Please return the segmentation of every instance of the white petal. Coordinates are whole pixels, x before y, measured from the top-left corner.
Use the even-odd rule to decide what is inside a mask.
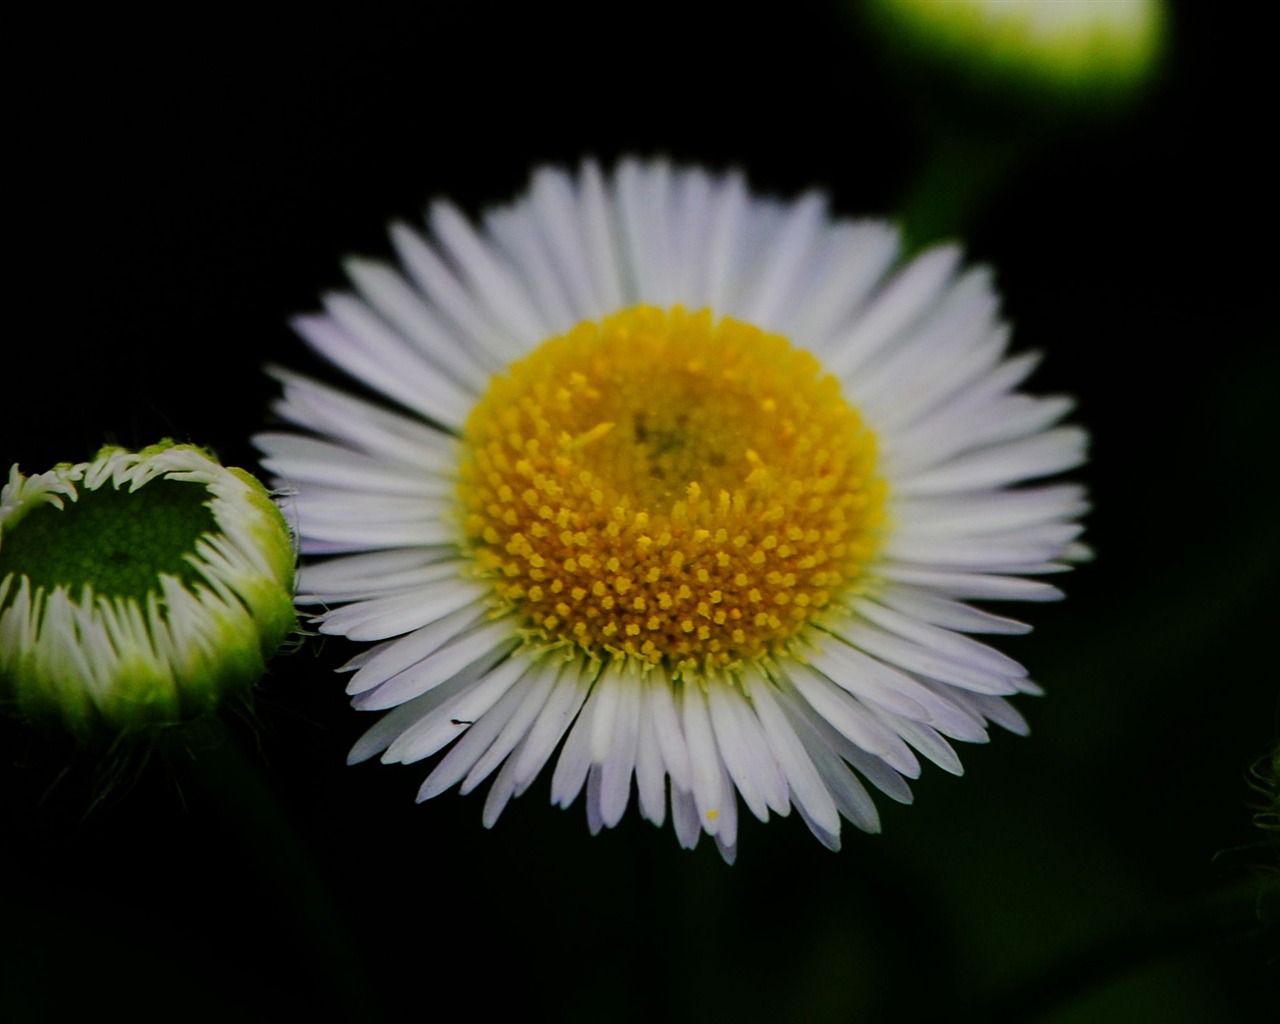
[[[666,768],[674,785],[687,791],[691,790],[693,775],[688,746],[676,706],[673,690],[670,681],[651,671],[646,677],[645,705],[653,716],[658,742]]]
[[[877,294],[825,361],[827,370],[841,379],[852,380],[860,366],[903,330],[908,328],[925,313],[947,285],[959,260],[960,251],[952,246],[938,246],[916,257],[906,268],[897,273]]]
[[[960,535],[1002,534],[1008,531],[1075,518],[1088,510],[1080,487],[1068,485],[1004,492],[989,492],[972,495],[953,495],[922,498],[897,498],[894,502],[894,518],[900,525],[899,529],[913,536],[954,537]]]
[[[551,784],[551,796],[553,804],[562,807],[568,807],[580,792],[592,765],[591,742],[594,729],[594,717],[599,704],[596,688],[590,687],[581,710],[573,724],[559,756]]]
[[[351,695],[364,693],[415,664],[419,663],[455,638],[462,635],[486,617],[486,610],[481,602],[447,614],[440,619],[400,638],[363,651],[344,666],[344,670],[354,670],[355,674],[348,683],[346,692]]]
[[[423,356],[472,394],[478,395],[487,387],[490,374],[503,368],[484,350],[469,346],[459,346],[440,316],[404,278],[392,268],[380,262],[354,258],[346,261],[345,269],[364,298],[406,338],[412,341]]]
[[[522,750],[514,760],[515,795],[522,794],[550,758],[556,746],[576,717],[589,692],[594,673],[593,669],[583,660],[575,660],[562,668],[561,674],[543,710],[529,731]]]
[[[387,750],[393,742],[434,708],[430,701],[436,694],[430,693],[399,706],[383,715],[355,743],[348,755],[347,764],[354,764],[364,761]]]
[[[518,641],[511,633],[510,623],[498,621],[481,626],[466,634],[454,637],[444,646],[365,693],[358,694],[354,701],[362,710],[379,710],[389,708],[423,693],[448,679],[471,663],[514,649]]]
[[[801,716],[818,737],[812,741],[826,744],[835,754],[855,768],[885,794],[900,803],[911,803],[913,798],[909,787],[901,773],[880,758],[865,751],[840,732],[808,703],[800,698],[799,692],[780,687],[790,714]],[[912,755],[913,771],[907,773],[911,778],[919,775],[919,766]]]
[[[823,779],[823,784],[831,794],[841,815],[866,832],[880,832],[879,816],[873,801],[857,778],[835,751],[802,716],[795,713],[785,694],[780,694],[780,703],[788,714],[788,718]]]
[[[292,423],[355,448],[377,460],[393,463],[419,475],[442,475],[452,481],[456,475],[457,443],[453,435],[428,424],[376,406],[298,374],[276,367],[268,367],[268,372],[283,385],[284,395],[273,407],[278,415]],[[278,444],[293,435],[274,435]]]
[[[479,236],[468,220],[449,202],[436,202],[430,206],[428,221],[441,247],[455,262],[471,290],[477,304],[502,331],[523,346],[529,346],[554,335],[552,328],[539,314],[520,279],[498,255],[486,240]]]
[[[592,764],[587,775],[587,792],[585,800],[589,833],[593,836],[597,835],[604,829],[604,823],[601,799],[601,767],[597,764]]]
[[[545,168],[534,174],[531,192],[530,216],[542,235],[576,321],[597,318],[612,312],[615,307],[604,296],[593,277],[590,262],[587,229],[581,206],[572,181],[561,171]]]
[[[955,775],[963,775],[963,767],[953,748],[930,726],[904,719],[896,718],[877,712],[887,724],[896,731],[913,747],[944,770]]]
[[[781,332],[802,346],[824,355],[845,336],[844,331],[864,302],[889,270],[899,251],[899,237],[896,229],[883,222],[864,221],[853,223],[838,223],[830,227],[820,256],[821,266],[793,314],[794,320],[780,326]]]
[[[420,802],[433,798],[461,781],[490,747],[524,702],[527,695],[528,685],[515,685],[508,689],[492,708],[472,725],[445,755],[424,781],[416,798]],[[530,666],[530,675],[537,675],[536,666]]]
[[[715,307],[708,297],[708,246],[714,210],[713,199],[717,187],[708,174],[697,168],[693,168],[673,179],[673,211],[672,242],[668,250],[670,261],[670,276],[677,289],[677,299],[692,310]]]
[[[724,764],[748,808],[762,821],[768,821],[768,809],[785,816],[790,808],[786,782],[781,770],[768,752],[768,744],[755,713],[735,684],[713,684],[708,687],[708,707],[717,745]]]
[[[801,286],[800,281],[813,257],[816,237],[827,218],[825,197],[814,192],[801,197],[789,210],[775,241],[767,250],[768,260],[761,270],[760,278],[740,316],[746,321],[769,329],[778,329]]]
[[[727,803],[734,798],[722,786],[722,766],[712,731],[705,695],[696,683],[687,683],[682,687],[681,718],[688,747],[692,778],[692,788],[703,829],[713,836],[717,831]]]
[[[998,486],[1004,486],[1070,469],[1084,462],[1085,434],[1076,427],[1062,427],[1022,439],[980,450],[955,459],[938,468],[896,482],[896,493],[900,496],[929,495],[970,491]]]
[[[485,828],[493,828],[498,818],[515,792],[516,786],[514,763],[514,755],[503,763],[496,778],[491,785],[482,810],[482,823]],[[517,751],[522,750],[527,740],[527,736],[517,745]]]
[[[536,663],[522,679],[519,687],[520,703],[483,755],[477,759],[460,785],[460,792],[465,794],[471,791],[508,757],[515,748],[527,735],[534,720],[546,704],[559,674],[560,666],[550,658]]]
[[[613,828],[621,819],[629,801],[632,777],[637,752],[641,697],[641,684],[633,667],[625,673],[619,673],[619,699],[614,721],[614,732],[609,748],[601,764],[601,815],[606,827]]]
[[[343,635],[355,640],[382,640],[420,628],[456,611],[469,607],[487,596],[487,588],[470,580],[455,579],[407,592],[346,605],[319,617],[321,633]]]
[[[720,777],[720,789],[724,796],[716,823],[717,827],[714,836],[718,850],[727,864],[732,865],[736,859],[736,852],[738,828],[736,799],[733,794],[733,785],[722,763]]]
[[[501,330],[487,317],[471,292],[458,278],[439,253],[418,233],[404,224],[393,223],[390,230],[391,238],[403,266],[433,308],[438,310],[444,322],[460,346],[474,350],[474,358],[488,365],[503,367],[519,354],[523,347],[517,340]]]
[[[616,195],[626,258],[623,265],[627,270],[633,294],[650,297],[655,304],[668,306],[674,299],[673,283],[669,276],[665,249],[669,211],[666,194],[669,183],[669,168],[662,162],[644,166],[633,160],[624,160],[619,165],[616,177]]]
[[[889,729],[862,703],[810,666],[800,663],[788,663],[785,667],[786,677],[819,717],[861,749],[881,759],[904,774],[915,778],[919,773],[919,764],[908,747],[895,732]]]
[[[425,363],[393,328],[352,296],[336,293],[324,297],[328,318],[304,317],[295,319],[293,326],[302,337],[329,359],[366,383],[433,421],[455,429],[461,426],[475,398],[469,392]]]
[[[428,714],[416,711],[423,698],[418,698],[389,712],[381,721],[394,720],[398,717],[405,721],[404,708],[414,708],[416,721],[406,727],[386,746],[384,761],[410,763],[432,755],[462,734],[488,713],[497,701],[529,671],[531,665],[524,658],[514,656],[502,662],[468,688],[436,706]],[[374,729],[365,735],[372,743]],[[365,742],[363,738],[356,749],[362,749]]]
[[[392,593],[460,578],[469,568],[470,562],[455,558],[431,559],[425,550],[397,549],[335,557],[324,561],[307,563],[299,569],[297,602],[307,604],[360,600],[386,593]]]
[[[926,623],[887,606],[865,598],[856,598],[851,603],[852,608],[875,624],[906,639],[942,654],[962,664],[971,664],[1011,678],[1026,676],[1026,670],[1016,661],[988,646],[955,633]]]
[[[602,672],[593,689],[591,697],[592,709],[592,731],[590,743],[590,756],[594,764],[601,764],[608,757],[616,734],[615,720],[622,702],[622,684],[621,673],[613,669]]]
[[[919,568],[889,564],[877,567],[877,572],[886,579],[925,588],[931,588],[944,595],[965,599],[1019,600],[1026,601],[1048,601],[1062,599],[1063,593],[1058,588],[1042,582],[1011,577]]]
[[[290,488],[306,482],[391,495],[437,496],[456,490],[456,482],[443,480],[437,475],[417,467],[391,463],[329,442],[303,436],[268,432],[254,436],[255,445],[266,454],[262,464],[279,476]]]
[[[884,433],[891,435],[994,367],[1005,348],[1008,333],[994,326],[998,303],[990,284],[990,273],[984,268],[976,268],[959,278],[909,335],[900,339],[892,348],[883,348],[848,381],[850,394]]]
[[[838,849],[840,825],[838,809],[819,772],[774,696],[770,683],[760,672],[752,670],[744,673],[744,682],[776,761],[787,779],[793,804],[819,840],[832,849]]]
[[[698,810],[692,793],[686,790],[673,787],[671,791],[671,805],[673,826],[680,846],[686,849],[694,849],[702,833]]]
[[[747,218],[748,198],[745,182],[739,174],[730,174],[719,186],[712,200],[711,224],[708,233],[708,253],[706,267],[706,303],[713,310],[732,310],[730,302],[734,284],[733,273],[735,256],[739,249],[739,238]]]
[[[640,720],[638,733],[635,771],[641,814],[659,828],[664,824],[666,811],[666,771],[664,766],[648,687],[643,687],[641,693]]]
[[[528,281],[527,290],[541,320],[553,335],[587,318],[574,311],[563,281],[559,276],[536,226],[524,211],[508,209],[492,211],[483,224],[509,262],[519,268]]]
[[[829,640],[815,635],[812,639],[813,649],[805,651],[806,660],[830,680],[861,701],[912,719],[924,720],[940,712],[934,694],[926,689],[916,680],[899,669],[880,661],[838,637]]]
[[[971,633],[1022,634],[1029,632],[1031,627],[1021,622],[992,614],[972,607],[937,593],[906,585],[897,585],[882,589],[877,596],[881,602],[919,620],[952,630]]]
[[[1017,692],[1009,673],[993,669],[970,658],[950,657],[947,652],[923,646],[876,627],[865,621],[852,623],[842,628],[841,636],[847,643],[872,655],[884,662],[915,673],[978,692],[1004,694]],[[1026,674],[1020,670],[1017,675]]]
[[[592,273],[596,291],[605,312],[613,311],[636,301],[638,297],[627,290],[618,250],[609,190],[597,165],[588,160],[582,167],[580,200],[582,209],[587,265]]]

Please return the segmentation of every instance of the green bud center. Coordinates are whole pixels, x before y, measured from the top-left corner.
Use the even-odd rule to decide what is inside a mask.
[[[133,494],[106,483],[96,490],[80,487],[78,501],[64,500],[63,510],[49,503],[29,511],[13,529],[6,531],[0,551],[0,580],[11,573],[28,575],[34,589],[66,585],[77,598],[83,585],[91,585],[95,594],[144,601],[148,592],[160,592],[156,581],[160,572],[175,576],[189,588],[203,576],[188,560],[201,536],[218,531],[213,513],[207,505],[210,495],[204,484],[154,478]]]

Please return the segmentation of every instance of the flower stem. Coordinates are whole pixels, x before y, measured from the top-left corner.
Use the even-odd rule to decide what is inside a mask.
[[[382,1020],[356,948],[347,937],[323,878],[286,812],[229,729],[212,722],[189,728],[168,752],[172,767],[192,782],[239,838],[269,891],[274,892],[311,964],[313,977],[324,979],[343,1020],[375,1024]]]
[[[926,153],[919,172],[900,205],[907,251],[913,252],[935,242],[968,236],[992,199],[1012,178],[1015,171],[1026,157],[1028,148],[1013,136],[989,132],[964,132],[936,124],[928,134]]]

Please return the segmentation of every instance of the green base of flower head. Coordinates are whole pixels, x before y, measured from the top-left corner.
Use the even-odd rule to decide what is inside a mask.
[[[250,690],[296,621],[292,603],[294,552],[287,525],[262,485],[246,472],[223,468],[203,449],[166,441],[137,453],[107,446],[90,463],[60,465],[47,473],[25,478],[14,467],[0,497],[0,697],[30,720],[60,723],[83,741],[106,739],[187,722]]]

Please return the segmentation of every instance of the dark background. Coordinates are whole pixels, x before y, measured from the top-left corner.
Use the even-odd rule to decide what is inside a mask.
[[[758,190],[789,195],[818,184],[841,213],[893,215],[931,151],[926,123],[1031,142],[966,232],[971,257],[995,265],[1018,347],[1048,353],[1032,388],[1073,393],[1094,440],[1088,537],[1099,558],[1066,579],[1067,603],[1021,609],[1037,632],[1000,644],[1029,665],[1049,696],[1019,701],[1034,734],[963,749],[964,779],[927,769],[910,809],[882,800],[883,836],[847,831],[843,853],[822,850],[798,820],[743,824],[737,866],[725,867],[709,842],[690,855],[631,812],[618,830],[590,839],[580,802],[567,813],[549,807],[545,777],[486,832],[479,795],[412,802],[426,767],[344,766],[345,751],[370,721],[349,708],[332,669],[354,651],[334,638],[276,659],[250,714],[230,717],[231,746],[195,736],[185,750],[87,754],[10,721],[0,725],[0,1012],[49,1022],[111,1010],[139,1019],[268,1020],[295,1011],[373,1020],[463,1012],[574,1020],[913,1021],[931,1019],[1196,1022],[1240,1020],[1267,1004],[1278,968],[1274,905],[1253,897],[1277,855],[1254,825],[1250,771],[1277,736],[1274,601],[1277,553],[1274,165],[1262,157],[1274,106],[1271,43],[1236,12],[1176,4],[1163,80],[1130,110],[1100,119],[1011,105],[981,119],[930,80],[916,80],[831,4],[802,0],[753,16],[738,4],[612,6],[605,15],[420,4],[396,14],[357,4],[338,17],[182,13],[164,21],[119,14],[13,22],[9,44],[27,63],[6,101],[10,272],[0,388],[0,468],[87,460],[104,440],[139,447],[166,435],[212,446],[226,463],[256,467],[248,438],[267,422],[269,360],[327,375],[283,324],[341,282],[344,253],[390,255],[383,225],[447,194],[471,213],[520,191],[533,165],[633,153],[744,168]]]

